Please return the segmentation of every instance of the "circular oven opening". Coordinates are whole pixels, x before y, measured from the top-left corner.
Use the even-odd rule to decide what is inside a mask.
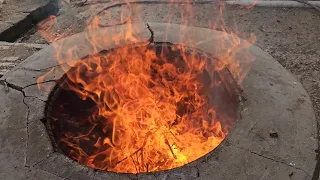
[[[97,169],[123,173],[139,173],[166,170],[182,166],[196,160],[215,149],[224,139],[231,129],[237,117],[238,101],[237,90],[231,85],[234,80],[227,68],[223,68],[220,61],[201,51],[183,46],[165,43],[156,43],[154,44],[122,47],[101,52],[95,55],[86,57],[76,64],[59,82],[50,95],[46,111],[47,125],[55,145],[62,153],[81,164]]]

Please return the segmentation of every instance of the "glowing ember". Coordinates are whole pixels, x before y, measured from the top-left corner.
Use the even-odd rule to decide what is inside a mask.
[[[90,167],[111,171],[128,173],[149,172],[169,169],[181,166],[197,159],[211,151],[220,144],[227,134],[229,128],[234,120],[236,112],[236,101],[217,89],[224,89],[219,73],[213,69],[208,73],[210,69],[219,61],[210,59],[206,56],[201,56],[195,51],[188,51],[181,46],[154,46],[150,45],[133,48],[125,47],[88,57],[76,65],[74,69],[67,73],[68,78],[61,87],[70,92],[59,98],[51,111],[54,121],[52,127],[60,148],[71,158]]]

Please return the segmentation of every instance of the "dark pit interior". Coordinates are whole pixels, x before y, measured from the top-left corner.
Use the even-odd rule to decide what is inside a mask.
[[[79,163],[96,169],[105,170],[109,170],[108,162],[101,160],[107,157],[97,155],[94,160],[87,157],[96,154],[111,147],[107,145],[101,145],[99,149],[95,148],[99,138],[111,137],[113,129],[109,125],[107,130],[105,123],[108,119],[101,118],[92,122],[91,116],[97,109],[97,105],[92,99],[88,98],[84,100],[75,92],[70,90],[72,88],[84,89],[80,84],[76,84],[69,79],[68,76],[64,76],[59,82],[49,96],[49,100],[46,109],[47,124],[46,125],[56,150],[64,154]],[[206,93],[210,107],[214,107],[216,111],[216,116],[224,120],[220,122],[223,128],[226,125],[233,126],[238,114],[239,92],[233,81],[231,74],[228,70],[221,70],[221,72],[214,72],[214,79],[210,78],[208,70],[204,70],[200,76],[204,89],[209,88],[203,93]],[[167,56],[166,59],[182,59],[181,52],[176,51],[175,45],[164,43],[157,43],[155,44],[149,44],[147,48],[155,50],[158,57]],[[185,109],[188,109],[188,97],[177,103],[177,115],[182,116],[186,113],[191,113]],[[195,56],[204,57],[213,64],[219,60],[192,48],[184,53],[192,52]],[[101,52],[95,56],[103,56],[108,53],[115,53],[114,49]],[[78,64],[67,73],[72,73]],[[180,65],[176,62],[169,62],[176,66]],[[206,87],[215,82],[213,88]],[[82,60],[86,61],[87,57]],[[84,78],[87,74],[83,74]]]

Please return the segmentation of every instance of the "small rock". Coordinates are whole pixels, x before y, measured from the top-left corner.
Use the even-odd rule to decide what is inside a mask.
[[[290,178],[293,176],[294,172],[291,172],[289,175]]]
[[[272,130],[269,130],[269,134],[271,138],[278,138],[278,133]]]
[[[295,166],[295,164],[291,162],[288,164],[291,166]]]

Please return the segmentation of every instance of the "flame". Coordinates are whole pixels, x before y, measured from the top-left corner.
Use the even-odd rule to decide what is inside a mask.
[[[131,173],[150,172],[170,169],[184,165],[203,156],[217,147],[227,135],[232,125],[229,120],[217,116],[217,109],[211,106],[208,99],[210,89],[220,85],[214,81],[215,72],[221,72],[227,67],[240,85],[248,70],[248,65],[244,66],[235,56],[244,49],[239,47],[243,41],[234,33],[226,35],[222,44],[219,43],[220,53],[215,54],[215,58],[200,55],[196,50],[191,50],[183,45],[162,46],[160,54],[152,47],[148,43],[136,46],[125,46],[111,50],[106,53],[99,53],[106,45],[113,44],[119,45],[124,42],[139,42],[134,33],[136,28],[131,21],[127,22],[128,28],[125,32],[104,36],[96,32],[100,30],[99,25],[99,17],[95,17],[85,30],[86,38],[91,44],[82,50],[94,54],[79,61],[79,55],[75,53],[78,43],[66,49],[63,40],[55,41],[60,38],[49,30],[57,24],[56,17],[50,17],[45,23],[39,24],[44,27],[39,30],[47,40],[48,38],[57,51],[56,59],[61,63],[66,63],[73,68],[72,71],[65,69],[69,84],[65,88],[76,93],[83,100],[91,100],[97,105],[89,118],[90,123],[87,127],[87,132],[67,132],[59,141],[70,148],[69,156],[81,163],[93,168],[118,172]],[[193,16],[190,9],[186,8],[181,11],[181,16],[184,24],[188,24],[189,16]],[[80,144],[86,141],[93,142],[90,153],[82,148]],[[95,131],[98,127],[106,135],[97,137]],[[39,89],[45,79],[48,73],[38,79]],[[212,82],[202,81],[207,72]],[[170,23],[173,14],[168,14],[167,18]],[[224,26],[220,28],[226,32],[227,30]],[[254,35],[249,40],[254,42]],[[245,63],[250,64],[250,60]]]

